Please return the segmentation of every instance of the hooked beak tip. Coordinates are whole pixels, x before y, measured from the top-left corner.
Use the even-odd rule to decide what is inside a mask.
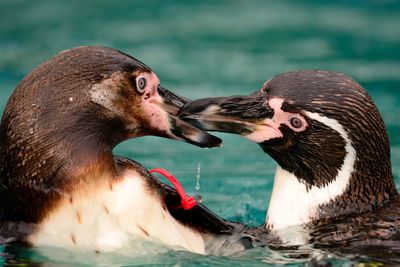
[[[171,131],[173,135],[184,140],[185,141],[192,144],[203,148],[207,148],[220,147],[222,143],[221,139],[208,133],[203,131],[180,119],[172,116],[170,116]]]
[[[185,122],[178,117],[179,112],[190,100],[179,96],[164,88],[159,85],[157,89],[161,99],[161,103],[157,103],[158,106],[165,111],[168,118],[169,124],[169,133],[164,133],[164,136],[174,139],[182,140],[194,145],[204,148],[220,147],[222,141],[221,139],[203,131]]]

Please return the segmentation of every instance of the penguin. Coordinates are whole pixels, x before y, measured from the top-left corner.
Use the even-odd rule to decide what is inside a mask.
[[[114,251],[143,240],[156,243],[171,248],[203,254],[207,253],[206,244],[210,237],[228,236],[233,227],[200,204],[188,211],[175,210],[180,200],[176,190],[160,182],[138,163],[132,160],[113,155],[113,148],[126,139],[151,135],[184,141],[202,147],[220,147],[221,140],[182,121],[175,114],[189,100],[178,96],[162,87],[156,74],[146,65],[133,57],[111,48],[95,46],[88,46],[65,50],[32,70],[19,84],[10,97],[3,113],[0,129],[0,235],[7,240],[23,242],[34,247],[49,246],[103,252]],[[220,245],[228,239],[221,239]]]
[[[259,241],[268,240],[267,245],[284,247],[297,246],[306,246],[338,248],[341,252],[356,253],[369,247],[370,252],[380,247],[379,253],[393,256],[398,250],[400,238],[400,198],[396,189],[391,169],[389,140],[383,120],[376,106],[364,88],[350,77],[337,72],[317,70],[307,70],[284,73],[274,77],[265,82],[261,89],[247,96],[233,96],[201,99],[189,102],[178,112],[180,118],[203,130],[225,132],[238,134],[256,143],[277,162],[277,166],[272,193],[264,225],[248,231]]]

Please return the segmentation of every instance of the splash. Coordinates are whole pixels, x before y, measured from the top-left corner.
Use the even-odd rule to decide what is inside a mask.
[[[196,188],[195,186],[196,191],[199,191],[200,189],[200,185],[201,169],[201,162],[199,162],[197,168],[196,183]]]

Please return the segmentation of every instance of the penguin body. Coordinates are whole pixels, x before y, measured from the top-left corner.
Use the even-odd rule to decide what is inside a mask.
[[[157,181],[146,169],[136,162],[113,155],[112,150],[119,143],[129,138],[152,135],[185,141],[203,147],[219,146],[221,140],[195,128],[177,118],[175,112],[189,100],[180,97],[162,87],[156,74],[145,64],[121,52],[106,47],[79,47],[64,51],[37,67],[20,82],[7,103],[0,126],[0,235],[11,240],[22,241],[34,246],[55,246],[67,248],[87,249],[98,252],[121,249],[143,240],[160,244],[170,248],[186,250],[202,254],[206,253],[205,240],[229,235],[231,226],[201,205],[184,214],[171,208],[180,198],[172,188]]]

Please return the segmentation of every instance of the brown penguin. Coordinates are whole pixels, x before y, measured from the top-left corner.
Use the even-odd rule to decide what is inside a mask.
[[[14,237],[36,246],[43,245],[86,248],[98,251],[109,251],[121,248],[140,239],[151,240],[168,246],[205,254],[205,235],[229,232],[230,226],[199,204],[193,210],[183,213],[169,209],[179,198],[174,190],[160,183],[144,168],[134,161],[114,156],[112,150],[119,143],[127,139],[147,135],[154,135],[185,141],[201,147],[214,147],[220,145],[220,139],[201,131],[177,118],[176,113],[188,100],[177,96],[161,86],[157,75],[145,64],[121,52],[106,47],[80,47],[64,51],[37,67],[22,80],[11,96],[4,111],[0,128],[0,197],[1,235]]]

